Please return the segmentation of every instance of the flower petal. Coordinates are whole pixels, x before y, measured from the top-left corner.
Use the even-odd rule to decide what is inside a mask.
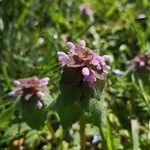
[[[90,70],[86,67],[85,66],[82,70],[82,74],[85,76],[89,76],[90,74]]]
[[[61,66],[63,66],[67,64],[69,59],[69,56],[63,52],[57,52],[59,62],[63,65]]]
[[[89,76],[86,76],[82,79],[85,81],[90,82],[88,83],[93,83],[97,81],[96,77],[94,75],[90,74]]]
[[[14,85],[18,86],[22,84],[21,83],[19,80],[14,80]]]
[[[41,91],[39,91],[36,93],[39,98],[44,97],[46,95]]]
[[[108,55],[104,55],[101,57],[103,57],[105,61],[109,61],[111,58],[112,57]]]
[[[12,91],[8,93],[8,96],[16,96],[16,91]]]
[[[71,42],[67,42],[67,45],[70,50],[75,50],[75,45]]]
[[[79,43],[80,47],[85,48],[86,44],[84,40],[81,40]]]
[[[46,77],[40,80],[40,86],[44,86],[48,84],[49,80],[49,77]]]

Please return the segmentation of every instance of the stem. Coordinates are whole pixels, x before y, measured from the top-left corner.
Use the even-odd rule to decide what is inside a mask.
[[[107,145],[109,150],[113,150],[114,148],[112,135],[110,123],[108,118],[107,116],[106,127],[107,141]]]
[[[107,142],[106,142],[103,130],[100,125],[99,129],[102,141],[103,146],[104,148],[103,147],[104,150],[107,149]]]
[[[85,150],[86,143],[85,138],[85,124],[83,120],[81,120],[79,121],[80,129],[80,150]]]
[[[46,125],[47,123],[47,127],[52,136],[52,137],[54,140],[55,142],[56,140],[55,133],[50,122],[47,121]]]

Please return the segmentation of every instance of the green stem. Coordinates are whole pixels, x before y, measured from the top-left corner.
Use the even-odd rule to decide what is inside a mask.
[[[106,142],[103,130],[100,125],[99,129],[102,141],[103,146],[104,148],[103,147],[104,150],[107,149],[107,142]]]
[[[106,127],[107,141],[107,145],[109,150],[113,150],[114,148],[112,135],[110,123],[108,118],[107,116]]]
[[[54,140],[55,142],[56,140],[55,133],[50,122],[47,121],[46,125],[47,123],[47,127],[49,131],[52,136],[52,137]]]
[[[80,129],[80,150],[85,150],[86,143],[85,138],[85,124],[83,120],[81,120],[79,121]]]

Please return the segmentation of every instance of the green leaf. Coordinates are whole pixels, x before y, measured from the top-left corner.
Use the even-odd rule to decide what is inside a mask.
[[[28,132],[25,137],[25,143],[30,147],[28,148],[34,149],[40,142],[40,138],[39,133],[35,130],[31,130],[33,131]]]
[[[48,111],[48,107],[51,103],[52,102],[52,98],[49,94],[49,92],[47,88],[46,87],[44,94],[45,92],[45,95],[43,99],[44,104],[42,108],[40,110],[36,105],[36,101],[37,103],[36,96],[31,97],[31,99],[27,100],[29,101],[22,99],[21,100],[21,109],[23,120],[27,122],[27,123],[30,127],[38,130],[42,128],[44,125],[47,115]]]
[[[37,107],[36,107],[35,103],[23,100],[21,100],[21,109],[23,120],[32,128],[37,129],[41,129],[44,125],[44,124],[46,117],[47,112],[46,111],[43,107],[40,109]]]
[[[71,104],[67,104],[64,102],[64,98],[63,100],[61,95],[60,94],[55,102],[54,101],[52,105],[53,109],[54,110],[58,112],[60,118],[60,122],[64,129],[68,129],[66,128],[71,127],[72,124],[79,120],[79,119],[82,115],[82,109],[78,103],[76,102],[75,102]]]
[[[101,123],[101,109],[99,101],[95,100],[97,99],[92,98],[87,102],[82,102],[82,107],[84,110],[84,120],[87,122],[92,123],[97,126],[99,126]],[[86,101],[85,99],[84,101]],[[88,104],[85,104],[86,103]]]
[[[19,136],[23,134],[23,132],[26,132],[30,130],[31,128],[30,129],[28,125],[27,127],[27,124],[23,122],[24,123],[17,123],[13,124],[6,129],[4,134],[1,140],[4,142],[6,141],[7,142],[13,139],[14,138]]]
[[[0,128],[2,128],[6,127],[7,124],[11,121],[14,111],[14,107],[10,107],[10,108],[3,110],[0,115]]]
[[[140,149],[139,144],[139,135],[138,131],[139,133],[138,129],[139,127],[137,119],[132,119],[131,122],[132,134],[133,146],[133,150],[139,150]]]
[[[52,96],[49,94],[49,90],[50,89],[46,88],[45,87],[44,92],[45,95],[43,99],[44,105],[46,108],[49,107],[49,106],[53,100]]]
[[[82,88],[83,94],[82,92],[82,97],[87,98],[85,99],[96,98],[98,100],[100,100],[100,98],[102,94],[105,84],[105,80],[97,80],[96,85],[93,87],[89,87],[88,83],[83,82],[82,84]]]

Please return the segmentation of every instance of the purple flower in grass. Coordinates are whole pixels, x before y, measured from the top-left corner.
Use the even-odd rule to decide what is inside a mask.
[[[82,4],[81,6],[80,4],[79,10],[80,8],[80,12],[90,17],[91,16],[93,16],[93,11],[90,7],[90,6],[86,4]]]
[[[132,68],[134,71],[141,69],[143,69],[150,70],[150,53],[146,53],[144,54],[140,54],[135,57],[135,58],[128,62],[128,63]]]
[[[49,79],[50,78],[46,77],[42,79],[38,79],[38,78],[34,76],[35,77],[31,77],[22,79],[14,80],[14,82],[15,88],[7,95],[11,96],[15,96],[13,97],[19,96],[23,96],[25,100],[29,101],[32,96],[36,96],[36,99],[38,99],[36,103],[37,103],[38,108],[41,108],[43,106],[43,102],[42,101],[45,95],[44,92],[45,87],[47,87],[49,80]]]
[[[98,78],[99,79],[105,78],[106,74],[107,75],[110,68],[106,63],[110,58],[110,56],[106,55],[101,56],[95,52],[95,51],[85,47],[86,45],[85,41],[83,40],[81,40],[78,45],[71,42],[68,42],[67,45],[70,50],[71,51],[67,54],[66,54],[63,52],[58,52],[58,59],[61,64],[66,68],[72,68],[81,70],[82,78],[83,81],[88,83],[90,87],[95,85],[95,84]]]

